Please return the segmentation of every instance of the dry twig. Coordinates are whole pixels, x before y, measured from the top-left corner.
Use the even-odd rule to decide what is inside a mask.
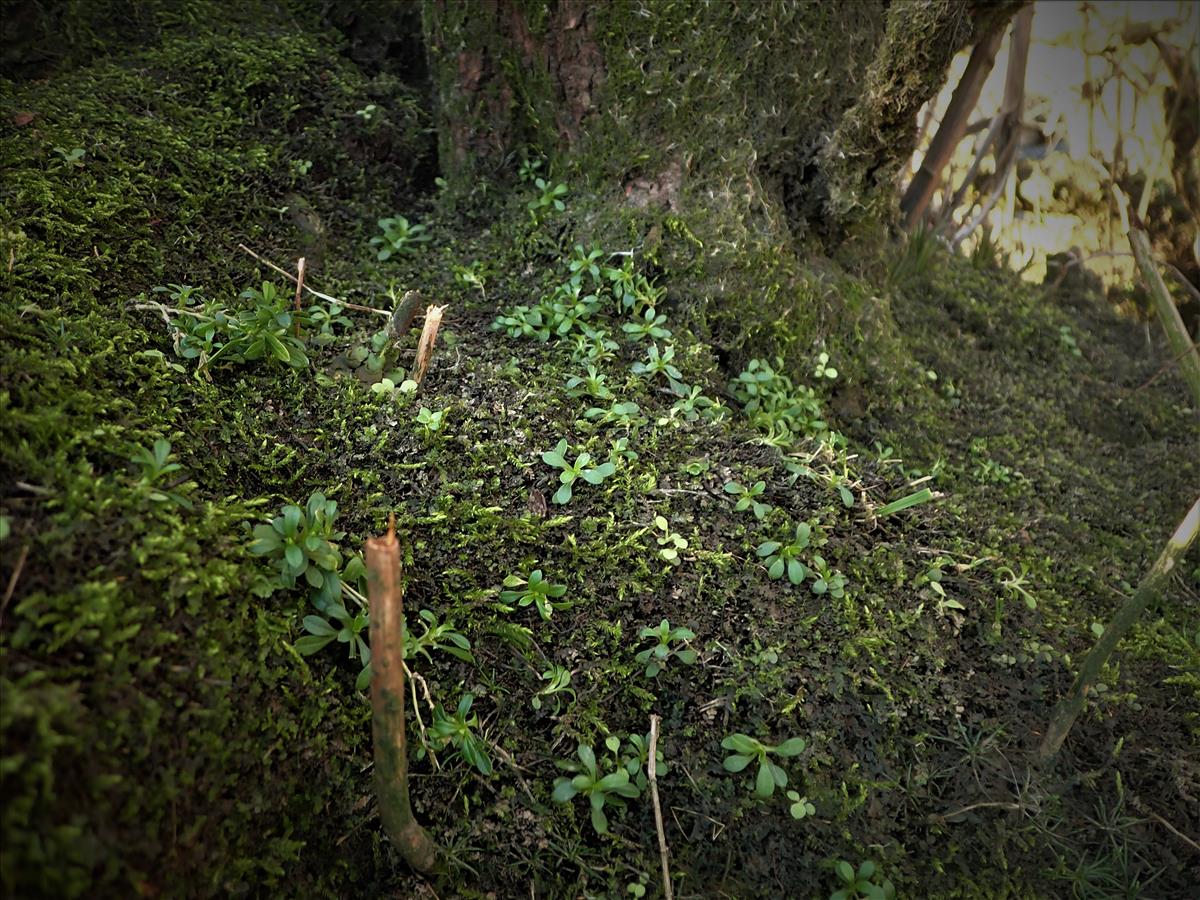
[[[663,818],[658,794],[656,758],[660,719],[658,715],[652,713],[650,723],[650,739],[648,751],[648,778],[657,832],[661,862],[664,896],[668,900],[673,900],[673,891],[669,867],[669,852],[664,831]]]

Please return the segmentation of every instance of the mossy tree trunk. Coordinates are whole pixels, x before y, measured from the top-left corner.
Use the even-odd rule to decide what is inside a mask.
[[[513,171],[524,154],[548,157],[560,172],[586,177],[592,189],[635,204],[687,208],[689,199],[739,193],[744,182],[757,203],[783,208],[790,225],[832,236],[891,209],[895,173],[913,150],[916,111],[940,88],[953,54],[1000,29],[1022,3],[948,0],[865,1],[848,8],[840,5],[730,0],[722,3],[481,0],[470,4],[449,0],[425,0],[424,24],[437,110],[441,167],[448,182],[459,185]]]

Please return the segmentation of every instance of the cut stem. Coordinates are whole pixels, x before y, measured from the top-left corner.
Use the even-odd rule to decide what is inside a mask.
[[[409,794],[405,711],[404,626],[399,545],[395,535],[393,515],[386,536],[369,538],[364,549],[368,577],[371,624],[372,664],[371,694],[375,768],[375,785],[382,822],[389,839],[413,869],[422,873],[436,871],[439,849],[413,815]]]

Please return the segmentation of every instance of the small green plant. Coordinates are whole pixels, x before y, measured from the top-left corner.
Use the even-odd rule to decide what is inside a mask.
[[[1069,325],[1063,325],[1058,328],[1060,345],[1065,351],[1077,357],[1082,357],[1082,353]]]
[[[795,385],[790,378],[778,372],[765,360],[752,359],[730,386],[735,397],[743,406],[743,410],[754,426],[766,435],[765,440],[775,446],[786,447],[803,437],[811,437],[824,441],[831,439],[828,426],[823,417],[821,402],[812,388]]]
[[[787,790],[786,797],[792,802],[789,806],[789,811],[792,817],[798,820],[815,815],[816,811],[815,805],[806,797],[802,797],[797,791],[791,790]]]
[[[654,678],[667,668],[669,661],[673,658],[685,665],[694,665],[697,660],[697,653],[688,646],[687,642],[695,638],[695,634],[690,628],[682,627],[672,628],[668,620],[664,618],[657,627],[642,627],[638,638],[645,639],[649,638],[656,641],[653,647],[639,652],[634,659],[641,665],[645,665],[645,677]]]
[[[443,424],[447,410],[432,411],[425,407],[421,407],[418,413],[416,420],[422,431],[423,436],[427,440],[440,430]]]
[[[561,469],[560,478],[561,485],[553,496],[553,501],[560,505],[569,502],[573,494],[573,485],[576,480],[581,478],[589,484],[598,485],[616,472],[615,466],[611,461],[593,466],[591,454],[585,452],[578,455],[574,463],[568,462],[566,455],[568,448],[567,441],[562,438],[553,450],[544,452],[541,459],[548,465]]]
[[[555,802],[566,803],[581,795],[588,799],[591,813],[591,825],[598,835],[607,833],[609,824],[605,811],[606,806],[623,808],[625,799],[639,798],[641,791],[631,780],[630,774],[626,768],[620,767],[608,774],[601,774],[592,746],[581,744],[577,748],[578,763],[572,760],[559,760],[554,764],[564,771],[576,773],[573,777],[560,777],[556,779],[552,796]]]
[[[252,301],[252,307],[231,315],[221,306],[214,304],[207,308],[199,321],[187,321],[197,317],[186,315],[178,317],[173,324],[185,331],[186,339],[180,342],[185,358],[201,358],[201,369],[209,368],[218,361],[245,362],[269,358],[300,369],[308,365],[304,342],[295,334],[295,319],[287,298],[271,282],[263,282],[260,289],[250,288],[239,294],[240,298]]]
[[[765,492],[765,482],[760,480],[750,487],[746,487],[735,481],[727,482],[724,486],[725,492],[738,498],[735,504],[735,511],[751,510],[756,519],[760,520],[764,518],[773,507],[756,499]]]
[[[335,640],[348,646],[349,658],[361,660],[362,668],[356,680],[356,690],[365,690],[370,682],[371,672],[370,668],[371,654],[365,635],[369,622],[368,613],[364,610],[352,614],[340,603],[334,602],[325,607],[325,615],[336,621],[338,625],[333,625],[325,618],[315,615],[304,616],[303,626],[308,635],[297,640],[294,646],[299,653],[306,656],[316,653]]]
[[[181,464],[172,461],[172,447],[170,441],[163,439],[155,439],[152,448],[137,447],[129,459],[142,470],[136,487],[155,503],[173,503],[186,509],[192,509],[192,502],[175,489],[181,486],[182,479],[177,479],[175,483],[165,485],[160,482],[164,477],[183,470]]]
[[[392,217],[379,219],[377,223],[383,234],[371,238],[369,243],[373,246],[378,246],[377,258],[381,261],[385,261],[393,255],[405,254],[415,250],[417,245],[430,241],[432,237],[427,234],[425,226],[420,224],[410,224],[406,217],[397,215]]]
[[[595,364],[615,358],[619,345],[609,337],[609,332],[605,329],[582,325],[579,331],[572,333],[570,337],[572,344],[572,355],[574,359],[586,361]]]
[[[774,580],[780,580],[785,574],[793,585],[801,585],[807,574],[807,569],[800,561],[800,554],[809,547],[811,536],[811,526],[807,523],[801,523],[796,526],[794,534],[786,543],[777,541],[767,541],[760,544],[756,552],[759,558],[764,560],[767,567],[768,577]]]
[[[608,409],[593,406],[584,412],[585,418],[600,425],[615,424],[626,427],[632,427],[642,423],[646,420],[640,414],[640,407],[635,402],[629,401],[622,402],[614,400]]]
[[[54,153],[58,155],[60,159],[60,164],[62,167],[81,168],[84,166],[84,159],[86,154],[84,148],[76,147],[69,150],[65,148],[55,146]]]
[[[1037,610],[1037,599],[1025,588],[1029,583],[1027,576],[1027,567],[1021,563],[1019,575],[1011,566],[1003,566],[997,569],[998,583],[1011,600],[1021,599],[1029,610]]]
[[[694,422],[703,417],[714,420],[720,419],[728,410],[719,403],[704,395],[700,387],[687,385],[677,382],[673,382],[672,387],[681,397],[671,406],[671,416],[680,418],[688,422]]]
[[[656,535],[656,540],[660,548],[658,552],[660,557],[665,561],[672,564],[677,564],[679,557],[679,551],[688,548],[688,541],[678,534],[671,531],[670,525],[665,517],[660,515],[655,517],[654,522],[655,528],[660,534]]]
[[[486,777],[492,774],[493,766],[484,740],[474,732],[479,726],[478,714],[470,714],[474,696],[468,692],[462,696],[453,715],[447,713],[440,705],[435,707],[433,721],[430,727],[430,733],[434,743],[439,745],[436,749],[452,746],[457,750],[462,759]]]
[[[577,375],[569,377],[565,384],[565,389],[568,396],[575,398],[586,395],[602,400],[614,398],[606,383],[606,376],[598,371],[594,365],[588,365],[586,375]]]
[[[815,363],[813,374],[818,379],[834,380],[838,377],[838,373],[837,369],[829,365],[829,354],[825,352],[821,352],[818,356]]]
[[[527,208],[534,222],[538,224],[551,209],[560,212],[565,211],[565,204],[561,198],[568,193],[568,187],[563,183],[553,184],[540,177],[534,177],[534,188],[539,193],[527,203]]]
[[[634,374],[652,377],[659,375],[665,376],[670,381],[677,382],[681,380],[682,376],[679,369],[673,364],[676,349],[671,345],[667,345],[665,351],[660,352],[658,344],[651,344],[647,351],[647,362],[638,361],[633,364],[632,369]]]
[[[572,701],[576,700],[576,692],[570,686],[573,673],[564,667],[553,663],[539,676],[546,683],[531,700],[532,707],[536,710],[540,710],[547,700],[553,700],[553,711],[551,715],[557,716],[561,709],[562,702],[569,694]]]
[[[416,637],[409,628],[405,630],[405,654],[408,659],[414,658],[419,654],[432,664],[431,651],[441,651],[468,663],[474,663],[470,640],[455,629],[452,621],[442,623],[434,613],[427,609],[423,609],[417,614],[423,627],[423,633]]]
[[[590,250],[585,250],[581,244],[575,244],[568,265],[572,279],[582,279],[585,274],[590,274],[594,284],[599,286],[602,282],[601,267],[599,261],[603,259],[604,255],[603,251],[594,244]]]
[[[963,605],[958,601],[948,596],[942,583],[944,567],[952,562],[949,558],[940,556],[935,559],[927,570],[915,580],[914,585],[921,589],[920,594],[927,598],[932,594],[939,616],[945,617],[949,610],[964,610]]]
[[[847,860],[839,860],[834,869],[841,884],[839,889],[830,894],[830,900],[893,900],[896,895],[895,889],[890,880],[884,878],[875,863],[869,860],[860,864],[857,870]]]
[[[319,611],[324,612],[340,597],[342,556],[334,542],[343,538],[343,533],[335,530],[333,524],[337,511],[337,503],[317,492],[311,495],[305,507],[288,505],[268,524],[256,525],[253,530],[254,539],[248,547],[254,555],[270,557],[276,563],[279,585],[290,588],[302,577],[314,592],[313,601]]]
[[[772,756],[787,758],[799,755],[806,748],[806,742],[801,738],[789,739],[778,745],[768,745],[744,734],[736,733],[726,737],[721,744],[722,748],[734,752],[723,761],[724,768],[731,773],[741,772],[753,763],[758,765],[754,790],[756,796],[764,799],[772,796],[776,788],[785,788],[788,782],[787,773],[767,757]]]
[[[565,595],[567,587],[561,584],[555,584],[545,579],[540,569],[534,569],[526,579],[514,574],[505,577],[504,586],[509,589],[501,592],[500,599],[507,603],[515,603],[521,607],[536,605],[538,612],[544,620],[550,620],[553,609],[561,607],[552,601]]]
[[[518,175],[521,181],[527,183],[531,183],[538,177],[543,165],[543,160],[535,158],[527,158],[522,161],[518,171]]]
[[[374,116],[377,110],[377,106],[374,104],[368,104],[356,111],[355,115],[361,118],[365,122],[369,122]]]
[[[642,791],[646,789],[648,782],[648,767],[650,740],[650,734],[642,735],[632,734],[627,737],[628,743],[633,752],[628,755],[622,755],[622,764],[629,773],[634,784]],[[655,754],[657,775],[666,775],[669,769],[664,760],[663,751],[657,747]],[[606,738],[606,746],[615,754],[619,752],[619,742],[614,735]],[[615,741],[618,746],[613,747]]]
[[[667,320],[665,315],[656,313],[654,307],[646,308],[642,315],[622,325],[622,331],[630,337],[635,342],[647,338],[654,340],[671,338],[671,331],[664,327]]]
[[[819,595],[828,594],[831,598],[840,599],[845,596],[846,577],[832,569],[821,555],[814,555],[811,560],[811,570],[815,578],[811,588],[812,592]]]
[[[453,272],[456,283],[462,286],[479,290],[482,299],[486,300],[485,278],[483,266],[480,262],[474,261],[469,266],[457,265],[453,266]]]

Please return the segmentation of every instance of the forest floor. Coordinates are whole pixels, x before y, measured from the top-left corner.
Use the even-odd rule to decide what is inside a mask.
[[[616,236],[592,223],[604,191],[571,181],[548,201],[530,177],[452,197],[433,187],[420,98],[389,75],[368,76],[338,54],[330,37],[266,19],[226,32],[175,34],[32,81],[1,83],[0,470],[4,522],[0,585],[13,585],[0,610],[0,836],[2,896],[655,896],[659,891],[658,836],[644,781],[650,715],[662,716],[658,785],[678,897],[828,897],[842,886],[839,861],[914,897],[1186,897],[1200,878],[1200,572],[1195,554],[1105,671],[1104,686],[1049,771],[1030,765],[1048,716],[1097,628],[1139,580],[1200,488],[1196,417],[1156,335],[1080,289],[1026,286],[991,260],[958,258],[915,241],[855,273],[805,258],[765,315],[819,322],[785,364],[752,328],[734,348],[706,329],[703,271],[670,263],[692,242],[685,219]],[[363,584],[354,555],[394,514],[404,551],[411,668],[420,678],[410,705],[413,806],[450,861],[440,881],[416,880],[386,843],[372,796],[369,703],[347,643],[314,641],[339,614],[337,572],[350,619]],[[417,389],[406,389],[420,326],[393,342],[382,316],[318,300],[292,337],[291,285],[238,246],[288,267],[306,254],[310,287],[387,314],[410,289],[447,309],[433,364]],[[318,520],[316,493],[337,504],[335,517],[301,553],[310,582],[280,552],[251,553],[253,532],[294,503]],[[623,806],[610,790],[601,820],[555,785],[581,764],[630,775]],[[398,215],[423,226],[381,260],[378,219]],[[887,516],[881,508],[927,487],[934,499]],[[770,750],[787,783],[741,759]],[[582,473],[564,498],[556,448]],[[526,594],[535,570],[558,592]]]

